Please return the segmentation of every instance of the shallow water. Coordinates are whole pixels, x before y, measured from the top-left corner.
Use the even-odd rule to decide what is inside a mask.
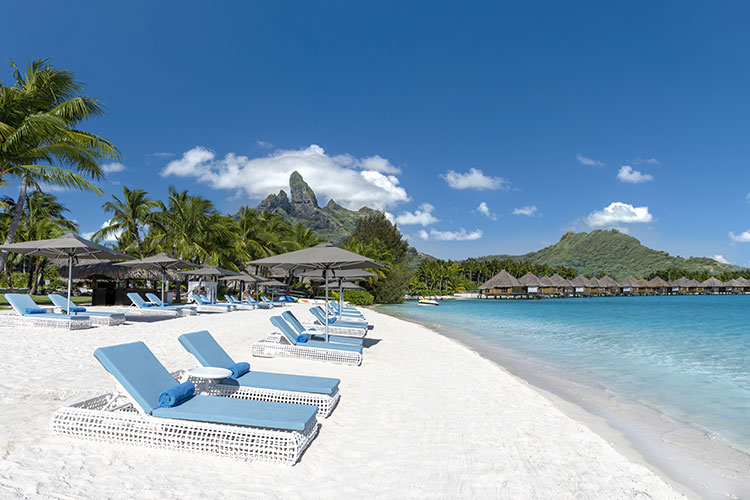
[[[670,296],[666,297],[624,297],[535,300],[466,300],[444,301],[437,307],[419,306],[412,302],[400,305],[382,306],[379,310],[439,327],[458,331],[477,340],[473,345],[497,346],[511,350],[546,366],[570,374],[577,380],[594,384],[627,400],[636,401],[698,428],[739,450],[750,453],[750,296]]]

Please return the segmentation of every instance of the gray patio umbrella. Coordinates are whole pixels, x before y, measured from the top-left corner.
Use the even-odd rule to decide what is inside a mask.
[[[165,298],[165,283],[167,270],[174,269],[184,269],[197,266],[196,264],[179,259],[163,252],[153,256],[125,262],[118,263],[117,265],[149,269],[161,270],[161,301],[164,302]]]
[[[343,292],[344,288],[353,289],[359,289],[363,290],[364,288],[358,285],[355,287],[344,287],[345,280],[355,280],[366,279],[370,277],[377,277],[377,274],[361,269],[342,269],[330,271],[333,279],[339,279],[339,312],[343,311]],[[312,270],[310,271],[305,271],[297,276],[309,278],[312,281],[323,281],[324,279],[322,270]]]
[[[87,240],[73,233],[68,233],[57,238],[16,243],[4,245],[0,245],[0,250],[26,255],[47,257],[51,259],[68,258],[68,266],[67,310],[69,315],[72,285],[72,269],[73,259],[83,258],[97,260],[133,259],[133,257],[110,248]]]
[[[325,281],[326,319],[325,330],[326,340],[328,340],[328,274],[331,270],[381,268],[387,266],[367,257],[340,248],[328,243],[324,243],[309,248],[255,260],[248,263],[255,266],[278,267],[289,270],[302,269],[312,269],[321,270]]]
[[[264,281],[264,279],[255,275],[247,273],[240,273],[236,275],[224,276],[219,278],[219,281],[234,281],[246,283],[258,283]],[[240,292],[241,299],[243,296],[242,289]]]

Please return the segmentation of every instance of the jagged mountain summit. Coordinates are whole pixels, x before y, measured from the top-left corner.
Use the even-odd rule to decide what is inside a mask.
[[[569,231],[562,236],[559,242],[535,252],[522,255],[490,255],[477,260],[508,259],[555,267],[560,266],[572,267],[582,274],[593,275],[604,273],[620,280],[630,275],[640,277],[648,275],[653,272],[670,269],[678,269],[683,271],[698,272],[706,271],[713,275],[742,269],[736,266],[721,263],[706,257],[698,257],[684,258],[646,247],[638,239],[614,230],[595,230],[590,233],[576,233]]]
[[[292,224],[299,223],[312,230],[323,238],[334,243],[339,243],[351,235],[355,229],[357,219],[375,211],[374,209],[363,207],[356,211],[349,210],[339,205],[332,199],[323,207],[319,206],[314,192],[298,172],[294,170],[289,179],[290,197],[283,189],[277,194],[270,194],[255,207],[257,211],[277,214]]]

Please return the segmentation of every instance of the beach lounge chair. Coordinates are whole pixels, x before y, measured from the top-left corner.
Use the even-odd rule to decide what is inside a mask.
[[[248,296],[246,296],[244,300],[246,304],[252,305],[258,308],[269,309],[273,307],[273,305],[269,303],[256,301],[252,297]]]
[[[269,305],[273,307],[281,307],[285,305],[285,303],[284,302],[274,301],[269,300],[268,298],[262,295],[261,294],[260,299],[263,303],[264,303]]]
[[[199,312],[214,311],[222,311],[227,312],[235,310],[237,308],[232,304],[224,304],[212,302],[204,295],[192,294],[191,296],[194,301],[197,305]]]
[[[278,357],[310,359],[335,362],[354,365],[360,365],[362,361],[362,346],[358,346],[321,341],[307,340],[293,330],[281,316],[273,316],[269,320],[281,333],[275,333],[253,344],[252,349],[253,356],[264,357]]]
[[[224,294],[224,297],[227,303],[234,305],[237,309],[244,310],[255,310],[256,306],[237,300],[234,296]]]
[[[178,383],[142,341],[96,349],[94,356],[115,380],[122,391],[114,395],[106,394],[58,410],[52,417],[51,428],[57,434],[102,441],[200,453],[246,460],[257,459],[294,464],[318,432],[319,426],[316,420],[317,409],[313,406],[217,397],[198,394],[175,406],[169,407],[160,406],[160,396]]]
[[[158,307],[151,303],[144,300],[139,293],[131,292],[126,294],[132,305],[124,312],[127,314],[136,314],[146,316],[160,316],[175,317],[190,314],[189,312],[175,309],[170,309]]]
[[[326,417],[332,412],[340,397],[339,387],[340,379],[265,372],[251,370],[235,379],[224,379],[219,382],[207,381],[201,385],[202,392],[211,395],[287,403],[305,404],[317,406],[318,415]],[[209,367],[229,367],[236,364],[207,330],[181,335],[178,339],[185,349],[194,356],[201,365]]]
[[[358,311],[348,311],[340,312],[339,308],[329,305],[329,315],[337,317],[345,321],[357,321],[366,322],[363,315]]]
[[[84,308],[71,303],[70,311],[66,310],[68,302],[66,297],[58,294],[48,294],[48,298],[51,300],[55,307],[60,309],[62,314],[70,314],[74,316],[83,315],[88,316],[92,324],[96,325],[111,326],[122,325],[126,320],[125,315],[121,313],[99,312],[88,311]]]
[[[307,327],[302,324],[291,311],[285,311],[282,316],[298,335],[307,334],[311,340],[325,341],[325,327]],[[332,342],[363,346],[363,338],[351,335],[344,335],[330,334],[329,330],[328,342]]]
[[[184,315],[193,315],[197,314],[197,307],[190,305],[170,305],[162,302],[160,298],[156,294],[148,292],[146,296],[148,300],[153,306],[157,308],[171,310],[175,310],[179,311]]]
[[[0,314],[0,324],[6,325],[19,326],[45,327],[67,329],[72,330],[90,328],[92,323],[89,317],[84,315],[78,316],[63,314],[56,314],[48,312],[46,308],[40,308],[34,301],[30,295],[9,293],[5,294],[5,298],[13,308],[13,313],[5,314]]]
[[[366,321],[350,321],[329,316],[327,320],[330,332],[330,327],[353,330],[363,330],[364,332],[372,328]],[[320,306],[315,306],[309,309],[309,310],[314,317],[317,323],[321,325],[326,325],[326,316],[323,310]]]

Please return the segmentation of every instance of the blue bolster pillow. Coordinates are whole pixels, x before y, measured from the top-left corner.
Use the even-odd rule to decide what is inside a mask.
[[[158,402],[161,407],[174,407],[192,398],[195,390],[195,385],[191,382],[185,382],[178,385],[173,386],[163,391],[158,398]]]
[[[296,341],[299,343],[305,343],[309,340],[309,336],[306,334],[301,334],[297,337]]]
[[[43,314],[47,312],[46,309],[42,308],[34,307],[30,307],[25,309],[25,313],[28,314]]]
[[[76,306],[72,306],[71,308],[70,306],[70,311],[74,313],[82,312],[86,312],[86,308],[84,307]]]
[[[231,378],[236,379],[249,372],[250,368],[250,364],[246,362],[241,362],[237,363],[231,365],[226,368],[233,372],[232,373]]]
[[[153,304],[148,302],[144,302],[142,305],[142,307],[152,307],[155,305]]]

